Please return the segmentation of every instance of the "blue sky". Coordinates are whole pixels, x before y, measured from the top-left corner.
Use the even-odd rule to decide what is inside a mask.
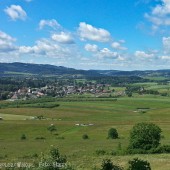
[[[102,69],[135,70],[166,69],[170,68],[170,0],[84,0],[0,0],[0,62],[20,62],[58,65],[80,69]]]

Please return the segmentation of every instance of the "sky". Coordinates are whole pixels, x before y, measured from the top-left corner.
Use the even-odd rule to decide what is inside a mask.
[[[170,0],[83,0],[0,0],[0,62],[10,63],[13,62],[34,63],[41,64],[48,64],[86,70],[92,69],[109,70],[147,70],[170,69]]]

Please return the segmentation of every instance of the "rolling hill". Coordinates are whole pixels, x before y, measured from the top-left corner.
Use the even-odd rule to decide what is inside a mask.
[[[78,70],[73,68],[69,68],[61,66],[57,66],[46,64],[38,64],[22,63],[16,62],[14,63],[0,63],[0,76],[22,75],[36,75],[40,76],[49,75],[57,76],[58,75],[63,76],[61,75],[79,76],[83,76],[87,77],[94,76],[92,77],[107,76],[138,76],[142,77],[149,76],[159,76],[170,77],[170,70],[149,70],[140,71],[138,70],[134,71],[130,71],[110,70]]]

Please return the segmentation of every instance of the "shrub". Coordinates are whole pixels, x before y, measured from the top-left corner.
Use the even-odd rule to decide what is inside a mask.
[[[43,137],[36,137],[35,140],[45,140],[47,138]]]
[[[139,158],[134,158],[133,160],[129,161],[129,166],[128,170],[151,170],[150,163],[146,161],[138,159]]]
[[[116,129],[115,128],[111,128],[110,130],[109,128],[108,134],[108,138],[113,139],[117,139],[118,137],[118,133]]]
[[[52,147],[47,155],[42,154],[39,162],[36,166],[39,166],[39,168],[37,169],[42,170],[57,170],[64,169],[62,170],[66,169],[65,170],[67,169],[66,161],[67,162],[66,156],[64,156],[60,154],[58,149]],[[62,168],[58,166],[55,165],[60,165],[64,167]],[[49,166],[44,166],[44,164],[45,163]]]
[[[26,135],[24,134],[21,135],[21,140],[26,140]]]
[[[170,153],[170,145],[163,145],[157,148],[159,148],[159,153]]]
[[[114,165],[111,161],[110,159],[104,159],[101,166],[103,168],[100,170],[123,170],[123,168],[118,165]]]
[[[49,131],[52,133],[52,132],[57,131],[56,127],[54,127],[56,126],[52,124],[46,129]]]
[[[161,129],[156,125],[152,123],[137,123],[133,128],[130,134],[130,141],[129,148],[132,149],[136,149],[149,150],[153,148],[157,148],[158,147],[160,143],[161,133]]]
[[[160,146],[156,148],[151,149],[150,152],[151,153],[170,153],[170,145],[164,145]]]
[[[97,156],[101,155],[105,155],[106,153],[106,151],[101,149],[95,151],[96,155],[99,155]]]
[[[116,151],[113,150],[108,153],[113,156],[114,156],[120,153],[117,151]]]
[[[88,135],[86,134],[85,134],[81,137],[84,139],[89,139]]]

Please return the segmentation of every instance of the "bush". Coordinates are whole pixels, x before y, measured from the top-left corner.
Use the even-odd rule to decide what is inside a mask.
[[[43,137],[36,137],[35,140],[45,140],[47,138]]]
[[[52,132],[57,131],[56,127],[54,127],[56,126],[52,124],[46,129],[49,131],[52,133]]]
[[[115,128],[111,128],[110,130],[109,128],[108,134],[108,138],[113,139],[117,139],[118,137],[118,133],[116,129]]]
[[[95,151],[96,155],[99,155],[97,156],[101,155],[105,155],[106,153],[106,151],[101,149]]]
[[[163,146],[159,146],[156,148],[151,148],[150,150],[138,149],[132,149],[128,148],[127,153],[130,154],[148,154],[163,153],[170,153],[170,145],[161,145]]]
[[[88,135],[86,134],[85,134],[81,137],[84,139],[89,139]]]
[[[114,165],[111,161],[110,159],[104,159],[101,166],[103,168],[100,170],[123,170],[123,168],[118,165]]]
[[[150,153],[170,153],[170,145],[163,145],[161,146],[160,146],[156,148],[150,150]]]
[[[26,140],[26,135],[24,134],[21,135],[21,140]]]
[[[129,166],[128,170],[151,170],[150,163],[146,161],[138,159],[139,158],[134,158],[133,160],[129,161]]]
[[[64,156],[60,154],[58,149],[52,147],[47,155],[44,155],[42,154],[39,162],[37,166],[38,166],[40,167],[37,169],[41,170],[59,170],[62,168],[57,166],[56,167],[56,163],[57,165],[61,165],[64,167],[61,169],[65,170],[63,169],[67,169],[66,164],[67,161],[66,156]],[[49,166],[44,166],[44,164],[45,163]]]
[[[129,147],[130,149],[149,150],[153,148],[157,148],[159,146],[161,137],[161,132],[162,132],[160,128],[156,125],[152,123],[137,123],[133,128],[130,134],[130,142]]]

